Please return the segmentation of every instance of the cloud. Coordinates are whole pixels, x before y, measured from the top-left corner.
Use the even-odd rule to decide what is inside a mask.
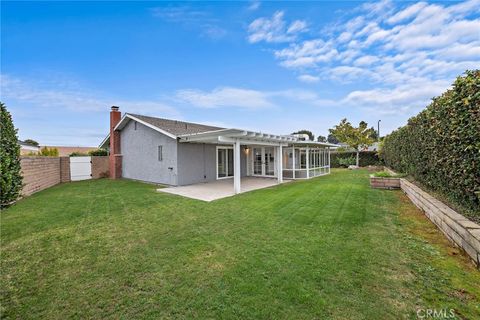
[[[374,88],[361,93],[357,91],[342,103],[353,102],[353,97],[359,101],[370,94],[385,98],[384,102],[371,101],[371,106],[375,106],[379,110],[397,107],[402,110],[413,110],[409,106],[425,104],[431,96],[442,93],[438,88],[444,88],[467,69],[479,68],[480,63],[480,0],[472,0],[458,3],[430,4],[424,1],[405,5],[397,2],[387,1],[363,4],[339,17],[333,23],[326,26],[308,26],[310,30],[323,30],[319,33],[307,33],[307,29],[293,37],[286,32],[287,28],[281,11],[271,19],[262,18],[255,20],[260,25],[275,24],[273,35],[258,35],[249,42],[273,42],[276,37],[278,44],[272,50],[280,65],[301,74],[298,79],[305,82],[312,81],[327,81],[356,84]],[[398,98],[410,92],[413,101],[406,101]],[[315,80],[308,78],[313,73]],[[398,102],[405,103],[402,108]],[[256,35],[251,32],[250,37]],[[388,103],[389,96],[392,102]]]
[[[302,32],[304,32],[308,30],[306,21],[300,20],[296,20],[289,26],[287,30],[287,34],[292,34]]]
[[[202,10],[194,9],[188,6],[173,6],[168,7],[159,7],[151,8],[150,10],[153,16],[165,20],[169,22],[184,23],[197,22],[212,22],[217,20],[212,18],[208,12]]]
[[[366,66],[371,65],[380,60],[379,59],[379,58],[375,56],[370,55],[366,55],[356,59],[353,63],[354,65],[359,66]]]
[[[176,115],[177,112],[175,108],[165,103],[159,101],[139,100],[131,100],[120,98],[110,97],[101,93],[95,93],[91,90],[84,89],[80,88],[76,85],[71,85],[68,81],[61,84],[52,85],[48,83],[42,83],[27,81],[7,75],[3,74],[0,76],[1,88],[1,101],[14,101],[21,104],[28,104],[47,109],[61,108],[76,112],[103,112],[108,109],[111,105],[118,105],[130,112],[134,112],[150,114],[161,113]]]
[[[175,100],[179,103],[185,103],[198,108],[206,108],[210,109],[217,108],[240,108],[254,110],[262,110],[266,108],[278,108],[301,104],[320,107],[337,105],[337,101],[322,98],[315,91],[300,89],[292,89],[265,91],[244,88],[224,87],[219,87],[210,91],[206,91],[194,89],[178,90],[175,95]],[[310,76],[313,81],[315,76]]]
[[[253,11],[257,10],[261,6],[261,2],[256,0],[252,0],[254,1],[251,1],[249,7],[248,5],[247,9]]]
[[[291,44],[290,47],[280,50],[275,50],[275,56],[282,61],[282,65],[289,68],[293,68],[312,67],[322,62],[328,62],[335,58],[338,53],[335,48],[332,47],[332,42],[326,42],[320,39],[305,41],[301,44]]]
[[[222,38],[227,34],[227,30],[219,26],[220,22],[218,18],[213,17],[209,11],[196,9],[189,6],[169,6],[165,7],[156,7],[149,9],[154,17],[161,19],[170,23],[176,23],[193,30],[200,30],[200,35],[208,37],[215,40]]]
[[[224,29],[218,26],[214,25],[208,25],[208,24],[203,26],[204,30],[203,31],[203,35],[215,40],[223,38],[227,33],[228,32]]]
[[[359,90],[351,92],[344,98],[341,101],[342,104],[365,108],[383,114],[393,114],[404,113],[413,110],[416,112],[428,105],[431,99],[448,89],[451,84],[446,81],[440,80],[429,84],[423,83],[418,84],[414,83],[399,86],[391,89],[383,88],[368,90]]]
[[[298,80],[299,80],[306,83],[315,83],[319,81],[320,80],[319,77],[306,74],[298,76]]]
[[[273,105],[269,100],[267,95],[260,91],[229,87],[220,87],[209,92],[195,89],[180,90],[176,92],[176,97],[179,101],[187,103],[196,107],[205,108],[222,108],[224,107],[253,109],[273,107]]]
[[[255,43],[263,41],[270,43],[290,42],[296,39],[298,34],[307,31],[307,23],[302,20],[297,20],[289,25],[284,20],[284,11],[278,11],[273,14],[272,18],[267,18],[263,17],[255,20],[249,25],[248,29],[249,35],[247,40],[251,43]]]
[[[398,12],[392,16],[388,19],[387,18],[387,23],[391,24],[395,24],[410,18],[418,14],[418,12],[427,6],[427,3],[423,2],[419,2],[417,3],[412,5],[403,10]]]
[[[373,4],[364,4],[355,10],[358,15],[346,21],[338,21],[331,36],[315,38],[301,41],[290,40],[287,47],[274,50],[274,54],[282,66],[293,69],[309,70],[309,68],[337,78],[338,70],[346,70],[350,68],[369,68],[368,72],[361,72],[357,69],[353,69],[357,77],[372,76],[379,81],[385,81],[383,74],[374,75],[375,68],[382,64],[393,63],[393,67],[399,72],[403,72],[400,66],[403,62],[392,60],[396,57],[402,57],[416,63],[418,71],[428,68],[431,60],[444,60],[450,67],[437,74],[452,77],[453,73],[460,74],[466,62],[480,62],[480,57],[477,53],[480,49],[479,31],[480,27],[480,18],[471,18],[476,4],[480,7],[480,0],[473,0],[464,3],[448,6],[420,2],[404,8],[395,8],[391,2],[386,1]]]
[[[480,0],[472,0],[458,3],[428,3],[424,1],[407,4],[389,1],[362,4],[341,16],[328,26],[314,25],[304,26],[295,36],[289,35],[283,12],[277,12],[271,19],[259,18],[252,22],[253,27],[249,32],[249,42],[277,43],[271,51],[281,66],[292,70],[299,75],[298,80],[307,83],[326,82],[357,85],[363,90],[352,90],[342,97],[333,100],[311,97],[306,100],[310,105],[358,108],[383,114],[411,115],[427,105],[431,98],[440,94],[449,87],[455,78],[467,69],[476,69],[480,64]],[[285,93],[276,97],[288,98]],[[320,35],[313,30],[321,30]]]

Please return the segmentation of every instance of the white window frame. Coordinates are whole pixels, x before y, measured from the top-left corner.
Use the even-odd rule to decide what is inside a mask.
[[[228,150],[226,153],[226,177],[219,177],[218,168],[218,150],[221,149],[229,149],[233,150],[233,146],[216,146],[216,159],[215,163],[216,171],[216,178],[217,180],[234,178],[234,175],[230,176],[228,176],[228,168],[229,170],[228,163]],[[236,160],[234,159],[233,159],[234,161]]]

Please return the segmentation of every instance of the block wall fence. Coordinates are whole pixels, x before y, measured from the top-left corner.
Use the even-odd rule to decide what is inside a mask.
[[[60,166],[61,157],[21,157],[21,164],[24,187],[23,188],[22,195],[27,196],[55,185],[61,182]]]
[[[49,157],[21,156],[21,166],[24,185],[22,193],[23,196],[27,196],[37,192],[48,188],[60,183],[71,181],[70,176],[70,157]],[[94,156],[92,159],[92,178],[94,179],[108,177],[108,156]]]

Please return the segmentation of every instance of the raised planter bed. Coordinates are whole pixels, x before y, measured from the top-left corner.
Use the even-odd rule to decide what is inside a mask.
[[[383,189],[400,189],[400,178],[390,177],[375,177],[374,175],[370,175],[370,185],[372,188]]]

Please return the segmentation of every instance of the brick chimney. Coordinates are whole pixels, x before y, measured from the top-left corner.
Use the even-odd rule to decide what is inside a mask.
[[[120,147],[120,132],[114,130],[115,126],[120,122],[121,118],[121,113],[118,106],[112,106],[110,114],[110,147],[109,164],[109,168],[110,178],[115,179],[121,178],[122,172],[122,159]]]

